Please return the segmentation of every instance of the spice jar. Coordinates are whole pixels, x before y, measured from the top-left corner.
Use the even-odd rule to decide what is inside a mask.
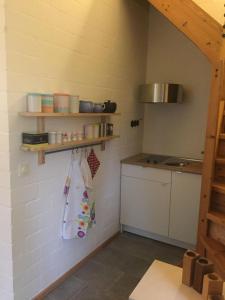
[[[56,143],[58,144],[62,144],[62,132],[57,132],[56,137]]]

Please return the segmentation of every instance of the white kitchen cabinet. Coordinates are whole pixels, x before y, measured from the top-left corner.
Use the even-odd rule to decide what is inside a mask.
[[[194,245],[196,244],[197,235],[197,231],[199,212],[200,197],[201,183],[201,175],[185,173],[176,172],[172,172],[171,202],[170,209],[170,216],[169,237],[173,239]]]
[[[168,236],[169,226],[169,218],[171,179],[171,172],[164,170],[160,170],[135,166],[131,166],[132,171],[126,166],[122,171],[123,177],[122,175],[121,194],[121,224],[130,226],[160,235],[164,236]],[[152,178],[152,173],[155,173],[154,180],[144,179],[146,178]],[[130,177],[132,173],[133,177]],[[141,178],[134,177],[136,176]]]

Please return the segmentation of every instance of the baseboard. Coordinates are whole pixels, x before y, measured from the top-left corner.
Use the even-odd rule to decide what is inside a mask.
[[[119,232],[118,232],[108,239],[94,250],[87,256],[83,259],[77,264],[65,273],[54,282],[41,292],[32,299],[35,300],[41,300],[45,297],[56,288],[61,285],[64,281],[74,273],[87,262],[87,261],[101,250],[106,247],[109,243],[119,235]]]
[[[183,242],[172,239],[168,237],[166,237],[148,232],[131,226],[126,225],[122,225],[122,231],[124,231],[128,232],[142,236],[149,238],[165,243],[179,247],[186,249],[191,249],[195,250],[195,245],[193,245]]]

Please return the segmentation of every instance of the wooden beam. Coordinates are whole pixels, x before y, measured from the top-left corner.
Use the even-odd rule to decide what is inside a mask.
[[[196,4],[191,0],[147,0],[169,20],[195,44],[209,60],[214,66],[218,61],[221,54],[221,49],[223,44],[223,40],[222,36],[223,30],[222,25],[220,24],[210,16]]]

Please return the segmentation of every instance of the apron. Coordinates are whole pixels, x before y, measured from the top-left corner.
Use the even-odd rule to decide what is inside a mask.
[[[81,163],[79,159],[72,160],[69,172],[64,190],[65,201],[65,205],[63,223],[62,237],[65,239],[82,238],[86,237],[88,230],[95,222],[95,205],[94,201],[90,200],[89,194],[92,187],[92,183],[90,171],[89,167],[87,163],[86,158],[82,158]]]

